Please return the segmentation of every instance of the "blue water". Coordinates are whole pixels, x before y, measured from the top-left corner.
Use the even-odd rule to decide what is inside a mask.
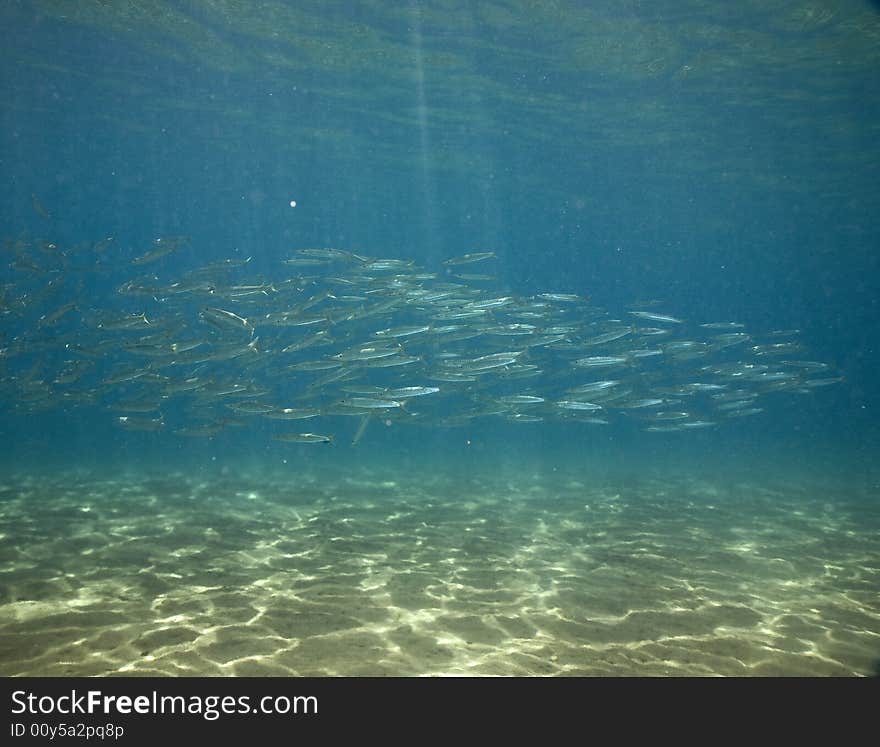
[[[562,547],[568,514],[554,514],[555,498],[581,483],[586,495],[622,493],[635,506],[653,506],[663,484],[709,498],[766,490],[779,498],[752,505],[788,542],[799,533],[772,506],[856,506],[826,531],[855,531],[825,558],[842,575],[823,590],[849,597],[880,580],[875,527],[878,486],[878,299],[880,295],[878,152],[880,16],[874,4],[852,0],[826,10],[805,2],[616,4],[454,3],[442,11],[428,3],[283,2],[253,8],[220,2],[77,4],[13,0],[0,8],[0,160],[7,190],[0,211],[1,238],[23,241],[17,255],[8,243],[0,263],[0,470],[7,476],[4,562],[32,568],[5,598],[8,624],[20,624],[54,566],[27,565],[29,539],[15,540],[26,485],[43,484],[46,505],[82,499],[51,488],[75,472],[83,491],[108,497],[123,483],[149,494],[142,480],[171,475],[191,499],[198,481],[219,485],[233,477],[265,492],[310,476],[308,485],[356,502],[354,484],[365,480],[374,502],[401,500],[397,484],[424,485],[424,501],[467,501],[469,479],[491,518],[500,489],[537,500]],[[406,259],[436,272],[450,256],[494,250],[495,260],[461,268],[494,274],[493,293],[525,298],[546,292],[577,294],[617,319],[640,307],[685,320],[689,332],[705,322],[735,321],[764,343],[772,331],[797,329],[801,360],[825,362],[839,382],[804,393],[774,392],[761,399],[762,413],[689,432],[648,433],[628,417],[597,427],[556,420],[525,424],[490,417],[444,428],[436,411],[418,425],[377,418],[354,446],[357,418],[325,419],[336,440],[329,446],[279,443],[277,425],[255,422],[205,438],[182,438],[172,431],[193,419],[175,400],[165,407],[168,427],[148,432],[124,430],[109,405],[126,394],[101,383],[122,355],[116,346],[102,350],[81,386],[96,395],[96,403],[73,407],[56,384],[36,403],[22,403],[24,386],[64,367],[69,345],[106,340],[88,321],[105,311],[162,313],[168,301],[122,297],[117,288],[127,280],[154,277],[163,288],[213,260],[251,258],[239,281],[268,282],[291,275],[279,262],[310,247],[332,247],[370,257]],[[880,610],[866,593],[856,617],[845,619],[859,653],[830,653],[840,670],[783,662],[754,673],[871,673]],[[500,641],[486,635],[492,665],[476,673],[547,673],[523,662],[506,667]],[[414,654],[416,663],[355,673],[408,673],[468,670],[457,658],[436,666]],[[675,516],[673,500],[666,516],[636,513],[619,527],[621,542]],[[130,263],[168,236],[190,236],[184,248],[142,267]],[[46,671],[44,653],[0,669],[18,673]],[[73,301],[77,308],[57,323],[40,327],[39,319]],[[253,379],[292,393],[296,387],[258,370]],[[115,238],[101,256],[72,247]],[[714,662],[689,673],[743,673]],[[166,654],[173,658],[193,644],[185,634]],[[336,664],[292,672],[355,672]],[[562,639],[591,643],[587,627]],[[125,670],[128,652],[100,671]],[[15,267],[14,257],[33,260],[40,270]],[[590,614],[573,602],[572,624]],[[614,662],[592,669],[580,673],[614,673]],[[537,532],[533,512],[519,528]],[[58,588],[58,605],[78,591]],[[834,631],[831,613],[815,625]],[[297,430],[325,432],[311,421]],[[799,648],[779,643],[788,658]]]

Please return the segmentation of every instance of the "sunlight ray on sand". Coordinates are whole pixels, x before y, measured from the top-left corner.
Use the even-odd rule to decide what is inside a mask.
[[[449,474],[388,476],[368,470],[334,480],[302,478],[295,482],[245,476],[197,482],[180,475],[125,482],[71,475],[7,480],[0,491],[0,579],[0,672],[5,675],[575,675],[868,675],[875,665],[880,634],[880,515],[866,498],[832,502],[804,486],[714,485],[688,478],[591,484],[578,475],[452,478]]]

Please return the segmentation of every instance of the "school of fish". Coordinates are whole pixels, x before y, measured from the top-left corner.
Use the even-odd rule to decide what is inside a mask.
[[[483,271],[496,258],[493,251],[472,252],[448,259],[438,268],[421,268],[412,260],[370,257],[330,247],[292,250],[270,277],[254,272],[251,258],[237,257],[200,264],[189,237],[165,237],[139,249],[122,250],[112,237],[70,246],[24,238],[6,240],[0,258],[0,402],[5,411],[25,415],[50,409],[101,408],[121,429],[171,432],[179,436],[210,438],[227,428],[250,426],[271,439],[298,444],[327,444],[351,430],[358,444],[372,420],[442,427],[465,425],[479,418],[500,418],[515,424],[564,419],[598,427],[624,417],[648,432],[688,431],[758,414],[767,395],[780,392],[804,394],[842,380],[828,364],[807,358],[794,330],[774,330],[758,340],[738,322],[713,320],[692,324],[644,304],[615,315],[592,304],[587,297],[565,292],[541,292],[525,297],[497,291],[497,280]],[[356,426],[341,426],[341,418],[356,418]]]

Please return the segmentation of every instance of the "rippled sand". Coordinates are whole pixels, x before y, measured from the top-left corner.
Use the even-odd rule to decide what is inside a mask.
[[[465,480],[441,474],[394,476],[365,472],[337,478],[299,476],[294,480],[238,477],[199,482],[185,476],[114,481],[74,476],[8,478],[0,484],[0,674],[22,675],[871,675],[880,669],[880,511],[873,496],[838,495],[798,485],[714,484],[687,479],[590,482],[576,473]]]

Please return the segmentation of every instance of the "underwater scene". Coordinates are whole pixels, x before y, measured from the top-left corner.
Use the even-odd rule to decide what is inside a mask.
[[[7,190],[0,215],[0,676],[880,676],[880,347],[880,4],[864,0],[614,2],[218,0],[11,0],[0,5],[0,157]]]

